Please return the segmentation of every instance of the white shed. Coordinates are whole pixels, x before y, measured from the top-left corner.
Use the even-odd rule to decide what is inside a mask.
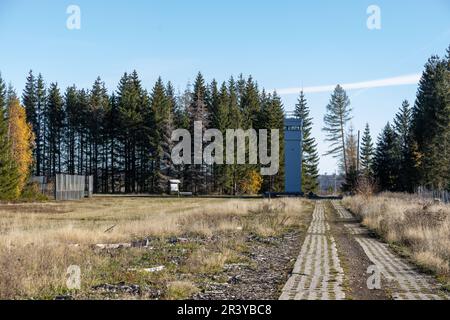
[[[179,191],[179,185],[181,182],[180,180],[176,179],[171,179],[170,181],[169,179],[170,189],[170,193],[178,193]]]

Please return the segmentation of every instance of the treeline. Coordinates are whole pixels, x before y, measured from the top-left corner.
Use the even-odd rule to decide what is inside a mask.
[[[32,175],[52,177],[58,173],[94,175],[94,193],[166,193],[169,179],[181,179],[182,190],[202,194],[210,193],[229,194],[255,193],[263,191],[280,191],[284,190],[283,129],[284,112],[281,98],[275,93],[268,93],[258,88],[258,84],[250,77],[231,78],[219,85],[215,80],[207,84],[201,73],[197,74],[194,84],[181,93],[176,93],[171,83],[165,83],[159,78],[149,92],[145,89],[136,71],[123,75],[114,93],[110,94],[101,79],[97,79],[89,90],[70,86],[63,93],[56,82],[47,86],[41,74],[37,76],[30,70],[22,97],[22,103],[34,135]],[[260,176],[258,165],[173,165],[170,158],[172,145],[171,136],[173,130],[177,128],[189,129],[193,136],[193,121],[202,121],[204,128],[216,128],[224,132],[228,129],[240,128],[244,129],[253,128],[257,130],[261,128],[280,129],[280,170],[276,176],[268,177]],[[12,92],[8,93],[1,91],[0,99],[7,99]]]
[[[415,104],[411,106],[405,99],[392,122],[387,122],[374,147],[370,134],[369,126],[367,125],[362,138],[360,164],[360,182],[376,184],[380,191],[387,190],[392,191],[413,192],[420,186],[434,190],[450,190],[450,46],[445,57],[432,56],[426,64],[418,87]],[[351,189],[358,188],[355,173],[349,172],[347,181]]]

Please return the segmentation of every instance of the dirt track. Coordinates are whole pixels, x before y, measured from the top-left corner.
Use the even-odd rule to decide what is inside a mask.
[[[349,211],[342,207],[339,201],[332,201],[328,203],[321,201],[317,201],[311,224],[294,268],[290,277],[283,289],[280,300],[302,300],[371,299],[424,300],[450,299],[450,296],[440,289],[440,285],[432,276],[424,274],[403,258],[394,253],[389,246],[376,238],[364,227],[360,225]],[[374,273],[380,274],[380,289],[372,289],[368,287],[367,281]],[[370,266],[372,273],[367,273]]]

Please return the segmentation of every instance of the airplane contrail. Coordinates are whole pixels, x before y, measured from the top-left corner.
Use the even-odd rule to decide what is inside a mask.
[[[364,89],[395,86],[417,84],[421,78],[421,74],[420,73],[416,74],[412,74],[382,79],[351,83],[341,84],[342,87],[346,90]],[[313,86],[301,88],[302,87],[290,88],[284,88],[276,90],[278,94],[283,95],[298,94],[302,89],[304,93],[330,92],[335,89],[336,85],[324,85],[322,86]]]

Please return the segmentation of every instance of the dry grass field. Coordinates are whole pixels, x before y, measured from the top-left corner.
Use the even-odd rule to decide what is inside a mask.
[[[204,277],[218,281],[225,264],[251,262],[246,254],[248,237],[267,239],[280,236],[293,229],[299,230],[307,225],[312,211],[312,204],[305,200],[294,199],[274,200],[251,199],[241,200],[225,199],[97,197],[79,202],[8,204],[0,204],[0,299],[53,299],[58,296],[70,296],[78,299],[105,298],[119,298],[180,299],[190,297],[201,289],[201,282]],[[81,269],[81,290],[68,290],[66,284],[66,270],[69,265],[78,265]],[[164,266],[163,270],[149,272],[146,268]],[[134,290],[139,290],[139,295],[128,295]]]
[[[445,281],[449,284],[450,274],[450,205],[441,204],[422,200],[412,195],[384,193],[380,195],[368,198],[363,196],[348,197],[344,199],[344,205],[360,218],[362,223],[374,231],[392,245],[396,246],[398,250],[410,257],[416,264],[439,275]]]

